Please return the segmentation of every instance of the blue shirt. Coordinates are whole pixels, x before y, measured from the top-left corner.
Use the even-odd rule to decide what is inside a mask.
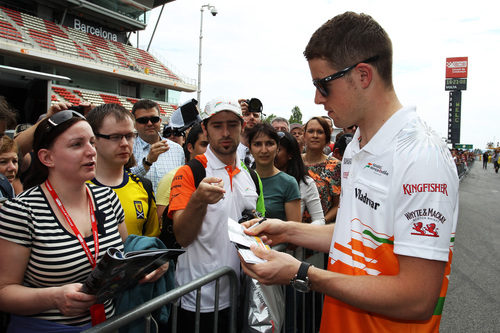
[[[159,182],[163,176],[167,174],[169,171],[185,164],[185,157],[183,149],[180,145],[170,140],[160,137],[160,140],[166,140],[169,146],[169,150],[159,155],[157,161],[153,163],[147,172],[142,162],[143,158],[148,156],[151,145],[139,137],[134,142],[133,153],[137,162],[137,166],[131,168],[132,173],[150,179],[153,185],[154,192],[156,193]]]

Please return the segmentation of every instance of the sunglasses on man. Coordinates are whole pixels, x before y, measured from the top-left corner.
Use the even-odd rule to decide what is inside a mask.
[[[376,55],[365,60],[357,63],[342,70],[321,79],[317,79],[313,80],[313,84],[318,90],[323,97],[327,97],[329,93],[327,85],[328,85],[328,83],[332,81],[340,78],[344,76],[350,71],[360,64],[363,63],[368,63],[376,61],[379,57],[380,56]]]
[[[136,118],[135,121],[140,124],[146,124],[149,122],[151,122],[153,124],[157,123],[161,120],[159,116],[153,116],[149,117],[144,117]]]

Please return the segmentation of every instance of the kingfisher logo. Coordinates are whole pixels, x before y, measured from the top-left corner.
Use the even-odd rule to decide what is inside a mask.
[[[344,164],[347,165],[351,165],[352,163],[352,158],[344,158],[343,161]]]
[[[432,183],[427,183],[423,184],[403,184],[403,193],[404,195],[408,195],[410,196],[415,193],[427,192],[429,193],[438,192],[448,196],[447,188],[447,184],[443,183],[444,184]]]
[[[366,163],[368,164],[364,167],[365,169],[367,168],[374,171],[377,175],[383,175],[388,176],[389,174],[387,170],[383,170],[383,167],[380,165],[372,163]]]

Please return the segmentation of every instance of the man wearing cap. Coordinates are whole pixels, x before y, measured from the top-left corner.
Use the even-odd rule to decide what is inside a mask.
[[[247,133],[256,125],[262,122],[261,115],[262,117],[262,106],[259,112],[250,112],[248,104],[246,99],[239,99],[238,102],[241,106],[242,114],[244,122],[243,126],[243,132],[241,136],[237,151],[239,158],[249,167],[255,169],[254,159],[252,155],[248,146]]]
[[[169,215],[173,220],[174,232],[177,242],[187,250],[179,257],[176,272],[177,285],[182,285],[224,266],[230,266],[239,276],[240,268],[239,261],[235,247],[228,239],[228,218],[238,221],[242,216],[242,211],[257,209],[263,213],[262,196],[258,196],[255,184],[247,168],[237,156],[237,149],[242,131],[243,120],[240,105],[235,101],[219,99],[208,102],[203,117],[202,127],[209,143],[205,153],[194,157],[205,166],[206,177],[195,187],[192,169],[187,165],[180,168],[172,181],[169,209]],[[178,320],[178,332],[190,332],[194,330],[196,303],[196,292],[182,297]],[[200,326],[212,330],[213,326],[215,283],[201,287]],[[218,324],[218,332],[228,332],[230,296],[229,284],[227,278],[222,278],[220,282]]]
[[[140,100],[133,105],[132,112],[135,118],[135,126],[138,136],[134,144],[133,153],[138,165],[130,169],[134,174],[145,177],[151,180],[155,193],[158,185],[161,178],[171,170],[184,164],[184,153],[182,147],[176,143],[160,136],[159,131],[160,131],[161,121],[158,104],[150,100]]]

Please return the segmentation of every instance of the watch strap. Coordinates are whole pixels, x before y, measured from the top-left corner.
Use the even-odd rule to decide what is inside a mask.
[[[304,281],[306,280],[308,270],[311,265],[310,263],[306,262],[302,262],[297,273],[296,278],[301,280]]]
[[[144,164],[149,167],[152,166],[152,163],[146,160],[148,159],[145,157],[143,159],[143,164]]]

